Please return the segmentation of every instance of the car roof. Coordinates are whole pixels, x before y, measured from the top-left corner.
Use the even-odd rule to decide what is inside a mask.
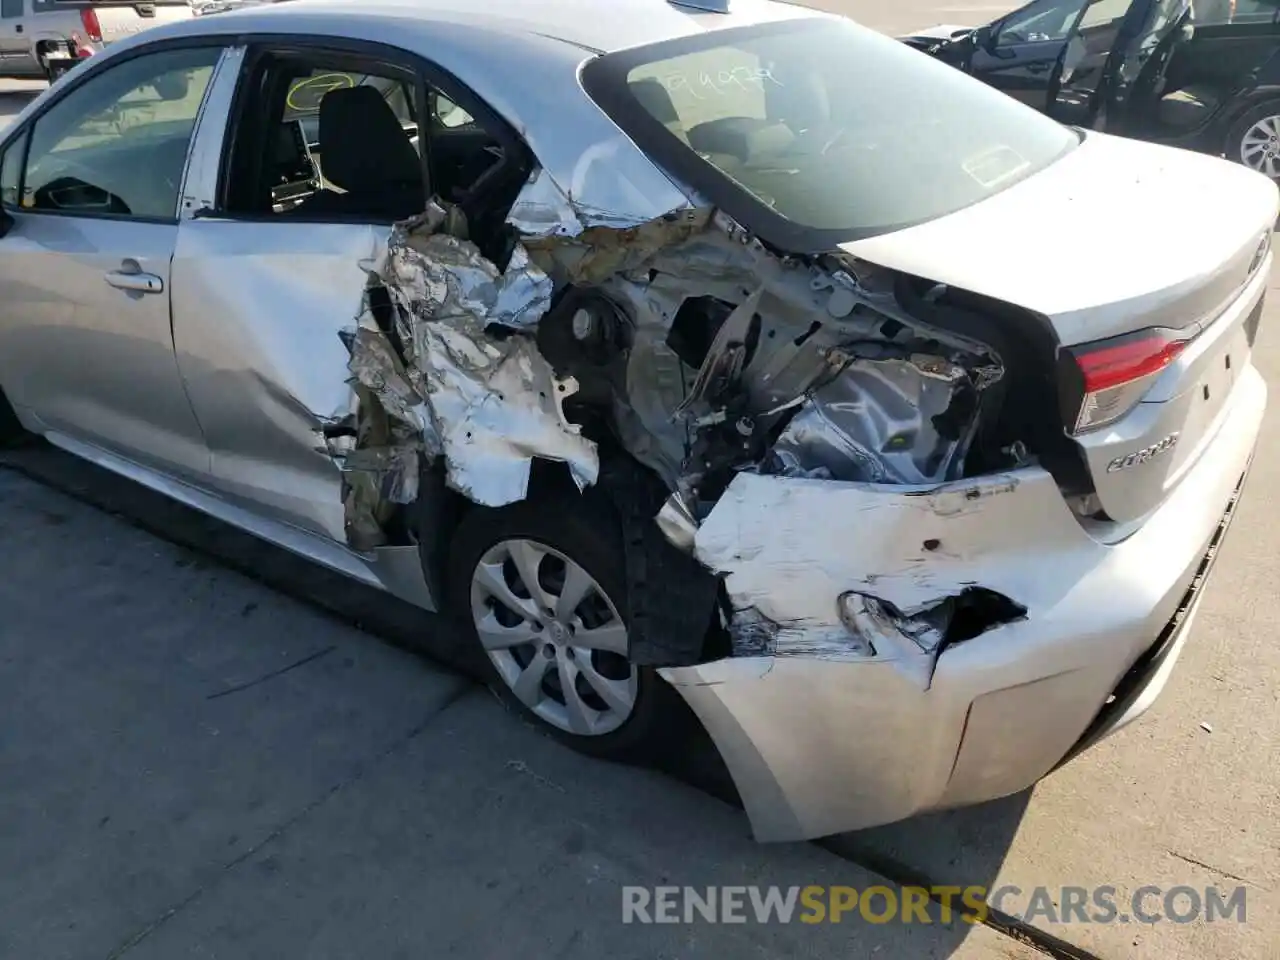
[[[711,30],[825,14],[776,0],[612,0],[381,0],[289,0],[246,7],[186,22],[184,32],[202,32],[201,28],[224,29],[231,21],[244,30],[266,25],[278,30],[279,16],[292,20],[325,18],[335,22],[394,20],[424,28],[441,23],[463,25],[513,36],[553,39],[599,54]],[[700,4],[708,7],[725,6],[727,13],[698,8]]]
[[[310,36],[363,41],[402,49],[421,56],[463,82],[523,138],[558,189],[572,198],[581,217],[588,211],[601,222],[636,224],[689,205],[695,199],[633,143],[585,93],[578,78],[583,63],[596,55],[716,30],[780,21],[833,16],[774,0],[728,0],[729,13],[709,12],[663,0],[280,0],[192,18],[151,28],[113,45],[90,61],[97,66],[150,46],[182,38],[204,37],[234,43],[247,36]],[[39,109],[40,97],[27,110]]]

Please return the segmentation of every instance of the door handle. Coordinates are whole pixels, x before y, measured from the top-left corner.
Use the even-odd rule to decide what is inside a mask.
[[[23,25],[18,23],[15,27],[15,32],[19,34],[23,34]]]
[[[106,273],[104,278],[108,284],[116,288],[128,291],[157,294],[164,291],[164,283],[162,278],[156,275],[138,271],[119,270]]]
[[[1051,64],[1041,61],[1032,63],[1027,66],[1028,72],[1035,74],[1041,74],[1048,73],[1051,68]]]

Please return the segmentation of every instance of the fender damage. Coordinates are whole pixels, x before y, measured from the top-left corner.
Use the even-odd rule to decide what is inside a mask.
[[[784,662],[859,664],[872,676],[924,693],[943,649],[1027,616],[1015,583],[974,581],[975,538],[950,535],[989,522],[992,501],[1015,496],[1026,470],[1044,473],[1001,415],[1010,387],[1006,358],[959,309],[949,309],[947,289],[840,254],[806,259],[777,253],[718,211],[688,207],[652,220],[624,223],[583,210],[542,171],[534,172],[507,219],[519,237],[499,263],[481,254],[457,208],[439,203],[393,229],[384,249],[367,265],[368,282],[354,327],[344,333],[355,412],[327,430],[326,444],[344,474],[348,540],[359,551],[386,543],[388,518],[418,497],[420,478],[434,467],[456,494],[492,508],[524,499],[536,461],[561,464],[580,491],[594,485],[613,497],[622,524],[633,613],[629,641],[633,661],[658,667],[703,717],[742,786],[754,779],[722,741],[745,729],[699,701],[698,688],[768,673]],[[761,838],[811,834],[807,825],[761,827],[771,816],[758,792],[747,804]]]
[[[530,179],[507,219],[519,235],[501,268],[480,253],[458,208],[441,204],[397,226],[372,264],[356,325],[344,334],[356,412],[327,430],[328,449],[344,473],[348,540],[355,550],[377,547],[395,507],[415,501],[423,468],[438,463],[450,488],[477,504],[493,508],[525,498],[536,459],[563,464],[580,490],[597,483],[613,496],[622,520],[637,620],[630,637],[633,660],[658,667],[690,666],[717,652],[740,656],[876,657],[905,637],[910,649],[930,657],[955,635],[951,621],[1004,623],[1023,615],[1019,604],[978,584],[947,580],[944,564],[924,550],[912,591],[886,594],[870,570],[827,596],[824,616],[798,615],[777,600],[793,570],[758,531],[772,530],[820,565],[847,552],[847,542],[788,527],[791,482],[833,494],[854,483],[870,492],[858,512],[900,514],[924,485],[942,489],[970,473],[975,459],[1012,470],[1028,461],[1021,441],[990,450],[1005,378],[1005,359],[958,323],[932,326],[903,306],[902,277],[847,256],[794,258],[774,253],[725,215],[692,207],[629,226],[582,210],[540,169]],[[980,488],[986,496],[1012,486],[997,474]],[[918,301],[937,304],[945,290],[926,286]],[[651,603],[658,595],[683,597],[684,603]]]

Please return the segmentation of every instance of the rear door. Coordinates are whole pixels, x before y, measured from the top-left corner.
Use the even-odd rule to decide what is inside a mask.
[[[199,477],[207,471],[208,454],[177,368],[170,322],[171,261],[177,237],[177,204],[196,118],[223,48],[206,45],[145,53],[86,72],[4,144],[4,167],[12,185],[5,195],[14,223],[0,243],[0,378],[11,401],[29,410],[51,430],[154,469]]]
[[[412,143],[416,130],[402,123],[405,105],[414,103],[415,74],[395,50],[373,58],[345,53],[341,39],[314,41],[291,36],[289,51],[249,46],[238,79],[256,94],[234,100],[242,113],[231,117],[232,89],[218,90],[197,143],[174,264],[174,326],[179,362],[211,453],[213,485],[221,495],[264,516],[340,543],[348,542],[343,477],[328,446],[328,432],[353,411],[347,350],[341,335],[357,323],[371,260],[395,220],[422,212],[426,196],[418,195],[391,216],[365,207],[363,198],[379,199],[381,174],[390,167],[387,146],[407,148],[421,171]],[[403,143],[370,143],[368,130],[328,129],[321,126],[323,100],[367,86],[377,90]],[[367,150],[380,159],[358,164],[356,151]],[[221,163],[227,130],[234,139]],[[321,174],[333,166],[335,184]]]
[[[1222,101],[1245,84],[1280,48],[1280,3],[1275,0],[1237,0],[1210,5],[1197,1],[1193,6],[1194,31],[1190,39],[1177,47],[1166,73],[1165,90],[1200,89]]]

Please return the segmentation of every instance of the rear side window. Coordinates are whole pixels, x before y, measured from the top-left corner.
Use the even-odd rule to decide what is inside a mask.
[[[22,190],[23,208],[65,213],[122,215],[151,219],[175,219],[179,191],[196,119],[215,65],[222,51],[218,46],[165,51],[131,58],[77,85],[37,119],[33,126]]]
[[[992,196],[1056,161],[1080,141],[1074,132],[1000,92],[901,43],[842,19],[806,19],[712,32],[598,57],[583,70],[584,87],[633,139],[664,166],[771,242],[801,252],[891,231],[940,217]]]

